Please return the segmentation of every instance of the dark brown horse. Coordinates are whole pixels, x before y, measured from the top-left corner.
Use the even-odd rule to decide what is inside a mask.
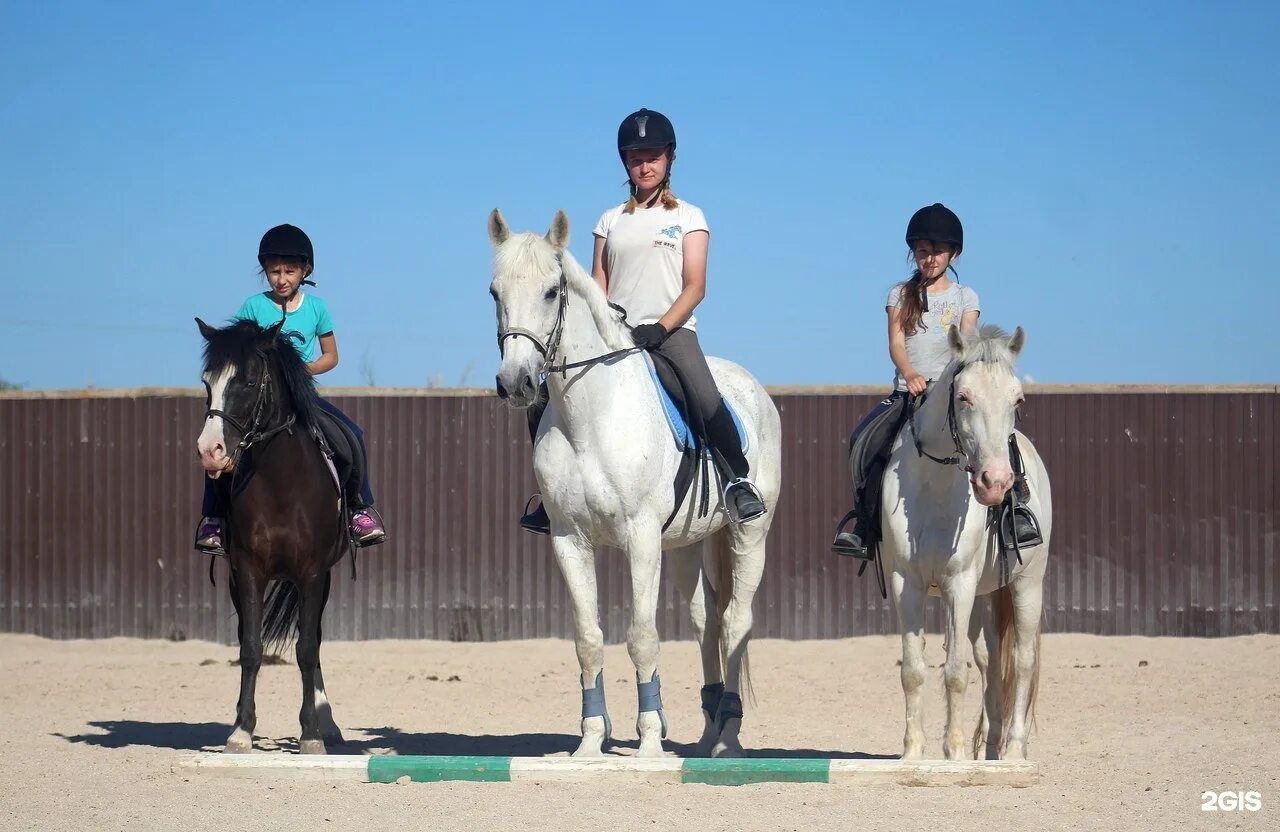
[[[297,624],[296,655],[303,685],[300,744],[301,753],[325,753],[325,741],[342,742],[325,693],[320,666],[321,620],[330,589],[330,571],[347,550],[349,538],[336,489],[322,453],[312,434],[320,419],[314,382],[302,359],[276,325],[267,329],[246,320],[218,330],[196,319],[206,343],[203,378],[208,394],[207,412],[197,448],[204,468],[226,492],[225,545],[229,556],[232,598],[237,614],[242,679],[235,724],[224,750],[231,753],[251,752],[256,721],[255,688],[265,645],[286,643]]]

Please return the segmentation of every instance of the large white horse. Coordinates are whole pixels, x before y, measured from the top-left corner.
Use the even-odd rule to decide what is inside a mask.
[[[656,621],[662,551],[674,550],[670,564],[676,584],[690,602],[693,625],[701,646],[705,685],[702,692],[705,727],[698,750],[715,755],[742,754],[739,736],[753,598],[765,565],[765,541],[780,488],[780,419],[764,388],[740,366],[714,358],[708,360],[720,390],[738,412],[747,435],[751,475],[770,512],[746,525],[728,523],[722,503],[700,518],[694,488],[664,533],[663,525],[676,509],[673,482],[681,459],[644,357],[634,347],[630,334],[596,283],[568,253],[569,223],[562,211],[556,214],[548,235],[513,234],[496,208],[488,221],[495,252],[491,293],[495,299],[502,360],[497,377],[498,392],[516,407],[529,407],[538,395],[540,377],[545,373],[551,402],[535,441],[534,466],[551,522],[553,548],[573,600],[583,701],[582,740],[574,756],[600,755],[611,729],[603,698],[603,635],[599,622],[595,554],[598,546],[613,546],[625,551],[631,571],[632,603],[627,642],[638,684],[640,756],[661,756],[665,725],[657,673],[659,642]],[[588,362],[561,372],[555,367]]]
[[[967,756],[961,713],[967,678],[965,639],[972,641],[975,660],[985,688],[983,712],[972,741],[975,755],[985,739],[987,758],[1026,758],[1028,725],[1036,696],[1039,671],[1042,592],[1052,521],[1050,486],[1045,466],[1026,436],[1016,433],[1030,488],[1028,505],[1039,519],[1044,541],[1015,555],[1002,556],[987,509],[1000,504],[1015,481],[1008,446],[1023,393],[1013,367],[1025,339],[1020,327],[1011,338],[995,327],[983,327],[980,333],[960,334],[954,327],[949,331],[953,360],[899,436],[886,471],[881,507],[884,536],[880,551],[892,586],[902,637],[901,680],[905,697],[906,723],[903,758],[919,758],[923,755],[922,692],[926,674],[923,635],[927,594],[941,595],[946,609],[944,674],[948,712],[943,750],[949,760]],[[990,602],[975,607],[975,596],[990,596]]]

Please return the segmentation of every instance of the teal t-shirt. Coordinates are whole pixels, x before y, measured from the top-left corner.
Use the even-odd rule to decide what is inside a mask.
[[[305,361],[313,361],[318,355],[318,337],[333,334],[334,326],[326,305],[320,298],[303,293],[301,303],[297,309],[287,314],[283,330]],[[236,320],[253,320],[264,328],[275,325],[281,318],[281,307],[273,301],[268,293],[258,293],[248,298],[235,315]]]

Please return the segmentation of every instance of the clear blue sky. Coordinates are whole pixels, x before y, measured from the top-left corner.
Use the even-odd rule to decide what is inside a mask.
[[[1280,327],[1261,310],[1276,297],[1280,129],[1280,3],[862,4],[632,3],[197,4],[168,2],[50,3],[13,0],[0,10],[0,377],[35,388],[197,384],[200,341],[192,317],[222,321],[260,286],[255,259],[259,234],[281,221],[303,226],[316,242],[318,291],[332,308],[343,361],[326,384],[491,384],[496,362],[485,215],[499,205],[515,228],[544,231],[557,207],[570,213],[575,255],[590,259],[590,230],[601,211],[625,196],[613,136],[622,116],[643,105],[671,115],[681,140],[675,191],[704,208],[712,228],[708,299],[698,313],[706,351],[741,361],[768,384],[888,382],[883,295],[908,273],[902,229],[914,209],[941,200],[960,212],[968,237],[960,275],[982,295],[985,321],[1029,330],[1022,371],[1043,382],[1276,382]]]

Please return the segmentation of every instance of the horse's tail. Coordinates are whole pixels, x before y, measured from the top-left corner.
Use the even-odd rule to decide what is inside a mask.
[[[733,595],[734,584],[733,575],[733,552],[727,527],[715,534],[712,544],[715,548],[716,566],[718,581],[716,588],[716,614],[719,622],[721,667],[727,670],[728,660],[726,630],[724,626],[725,615]],[[740,669],[739,696],[755,705],[755,696],[751,681],[749,654],[749,639],[744,639]]]
[[[292,582],[283,580],[273,583],[267,597],[263,621],[263,634],[264,648],[267,652],[278,654],[290,644],[296,632],[299,614],[300,596],[297,588]]]
[[[1015,641],[1015,616],[1012,592],[1007,584],[992,595],[992,607],[995,631],[998,635],[998,652],[1000,664],[1002,701],[1001,728],[1001,754],[1004,749],[1010,731],[1016,697],[1014,645]],[[1042,629],[1037,622],[1034,644],[1034,662],[1031,674],[1025,720],[1028,725],[1034,725],[1041,661],[1041,637]]]

